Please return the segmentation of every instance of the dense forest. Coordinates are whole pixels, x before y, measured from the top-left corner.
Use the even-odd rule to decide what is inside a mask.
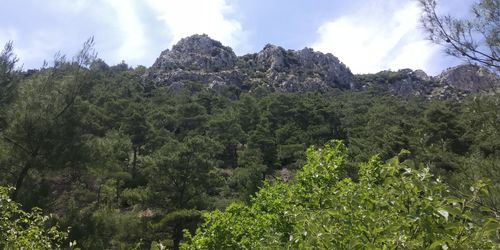
[[[18,70],[16,60],[9,42],[0,56],[0,190],[0,249],[51,249],[55,248],[108,249],[244,249],[377,248],[496,249],[500,243],[500,94],[478,95],[442,100],[430,98],[393,95],[375,84],[358,91],[335,89],[328,91],[282,93],[256,89],[225,88],[217,91],[197,81],[186,82],[183,88],[152,87],[145,76],[147,68],[141,66],[133,68],[123,63],[111,67],[96,57],[89,42],[75,58],[56,57],[52,64],[33,70]],[[357,76],[365,82],[377,82],[381,75]]]

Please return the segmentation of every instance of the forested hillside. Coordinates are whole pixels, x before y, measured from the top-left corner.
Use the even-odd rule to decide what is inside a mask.
[[[185,54],[208,63],[201,68],[190,69],[159,63],[178,55],[165,52],[153,67],[131,67],[124,63],[112,66],[96,58],[90,40],[73,60],[58,56],[52,64],[33,70],[18,70],[11,43],[7,45],[0,56],[0,185],[15,189],[0,189],[0,248],[30,248],[35,238],[11,231],[39,233],[40,249],[78,247],[82,249],[155,249],[174,248],[199,249],[356,248],[361,246],[379,248],[497,248],[499,243],[500,184],[500,95],[495,92],[500,84],[496,75],[473,66],[474,72],[483,72],[482,85],[476,89],[445,75],[438,79],[417,77],[413,71],[385,72],[372,75],[353,75],[342,64],[333,76],[319,74],[335,60],[329,55],[327,60],[310,51],[298,52],[283,52],[286,59],[281,67],[263,57],[268,68],[253,71],[245,65],[258,68],[259,55],[231,59],[231,64],[238,65],[237,73],[224,72],[224,68],[210,69],[203,68],[225,53],[211,54],[207,62],[205,54]],[[241,72],[243,85],[214,83],[214,78],[226,82]],[[304,63],[292,61],[305,55],[315,58],[306,70],[300,68]],[[12,222],[24,216],[35,222]],[[265,87],[270,79],[279,79],[272,87]],[[300,85],[301,80],[309,81],[310,85]],[[229,208],[225,212],[205,213]]]

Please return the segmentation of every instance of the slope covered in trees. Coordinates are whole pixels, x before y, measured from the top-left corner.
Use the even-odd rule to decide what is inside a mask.
[[[473,95],[457,100],[444,100],[396,96],[387,88],[380,88],[379,83],[391,81],[385,73],[357,77],[367,83],[363,90],[332,89],[324,92],[277,93],[263,88],[208,88],[205,82],[184,80],[182,88],[156,86],[147,80],[145,67],[132,68],[125,64],[110,66],[94,57],[90,40],[79,55],[72,60],[58,58],[51,66],[36,70],[20,71],[15,68],[16,59],[8,45],[1,57],[0,142],[0,185],[16,187],[9,195],[27,211],[36,206],[52,216],[50,221],[39,220],[35,212],[37,232],[46,232],[37,227],[58,225],[64,231],[69,228],[68,236],[52,238],[63,247],[74,241],[83,249],[148,249],[153,245],[177,249],[183,240],[184,229],[194,234],[199,225],[205,223],[201,230],[210,230],[216,220],[206,219],[204,212],[229,207],[227,211],[213,214],[249,213],[234,221],[242,221],[257,211],[265,211],[272,217],[287,210],[268,211],[278,201],[273,198],[283,192],[290,194],[279,199],[289,199],[301,195],[298,200],[284,202],[292,211],[305,215],[293,225],[283,224],[285,232],[275,244],[296,244],[289,239],[304,239],[310,242],[297,241],[298,247],[315,246],[322,243],[306,236],[323,232],[324,227],[300,236],[307,218],[313,225],[329,215],[322,212],[339,209],[337,199],[347,197],[365,210],[348,210],[354,213],[367,213],[375,219],[386,212],[388,221],[374,221],[372,229],[391,224],[405,216],[401,211],[403,203],[375,211],[364,200],[352,198],[361,196],[375,200],[394,198],[375,191],[388,188],[379,181],[368,180],[391,167],[399,170],[388,176],[394,188],[416,181],[417,189],[409,189],[408,199],[414,198],[414,209],[428,208],[430,224],[445,231],[415,232],[429,246],[435,240],[443,240],[440,244],[450,244],[448,237],[462,237],[455,230],[469,230],[466,235],[491,240],[491,244],[498,243],[494,230],[486,233],[478,229],[492,227],[485,218],[497,219],[500,206],[500,104],[498,95]],[[323,145],[333,139],[343,140],[349,150],[345,152],[332,151],[332,160],[342,158],[341,173],[319,168],[320,162],[312,161],[317,152],[309,149],[309,162],[305,151],[311,146]],[[417,224],[405,217],[409,223],[377,233],[391,241],[390,232],[410,230]],[[323,175],[336,174],[335,181],[329,179],[326,186],[304,175],[315,175],[314,171]],[[429,174],[421,181],[414,180],[423,169],[428,169],[445,183],[435,184]],[[445,205],[452,195],[465,210],[459,213]],[[421,190],[438,193],[434,202],[420,195]],[[187,241],[194,246],[205,241],[198,233]],[[324,192],[329,207],[314,203]],[[346,224],[332,221],[324,226],[345,229]],[[319,193],[296,191],[298,187],[317,189]],[[483,183],[481,196],[472,186]],[[310,213],[311,205],[327,210]],[[344,196],[329,195],[336,187]],[[464,228],[464,220],[473,223],[475,228]],[[374,192],[362,192],[367,185],[373,185]],[[399,155],[403,165],[389,159]],[[456,228],[447,229],[453,222],[459,222]],[[262,204],[265,195],[272,204]],[[346,229],[345,238],[355,234]],[[2,205],[7,194],[2,190]],[[377,154],[379,161],[369,161]],[[2,231],[1,240],[9,236]],[[251,198],[265,184],[264,189]],[[331,147],[342,147],[336,142]],[[411,171],[407,176],[400,171]]]

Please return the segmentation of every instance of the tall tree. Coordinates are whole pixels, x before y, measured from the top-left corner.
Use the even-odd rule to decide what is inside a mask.
[[[224,161],[225,166],[236,167],[237,163],[237,150],[239,144],[246,139],[246,136],[236,119],[237,118],[233,110],[228,109],[222,112],[212,116],[212,119],[208,123],[208,127],[207,134],[225,147],[225,149],[222,153],[222,157]]]
[[[6,115],[8,123],[6,128],[0,135],[9,148],[10,156],[16,158],[17,165],[14,170],[15,179],[14,183],[16,189],[13,193],[13,198],[16,199],[30,170],[35,169],[42,169],[49,166],[56,166],[65,167],[70,163],[74,165],[82,152],[80,138],[78,133],[79,117],[77,113],[79,96],[85,86],[87,68],[95,57],[93,49],[93,39],[89,39],[82,50],[71,62],[67,62],[63,56],[56,59],[52,68],[45,69],[31,77],[25,79],[18,91],[16,98],[6,111]]]
[[[156,152],[152,163],[150,187],[152,202],[154,206],[164,209],[167,213],[164,220],[161,224],[168,225],[170,234],[173,241],[173,249],[177,249],[182,238],[182,230],[186,228],[186,220],[192,220],[193,212],[191,209],[206,209],[207,195],[209,188],[209,172],[215,165],[215,155],[221,151],[221,146],[208,137],[196,135],[192,137],[185,137],[182,142],[171,141]]]
[[[15,66],[18,60],[13,51],[13,44],[11,40],[10,42],[6,43],[2,52],[0,52],[0,130],[2,130],[6,125],[5,108],[8,103],[10,103],[15,95],[15,90],[17,86],[15,79],[16,73]]]
[[[148,134],[150,129],[146,119],[145,109],[144,111],[139,104],[135,103],[130,103],[127,110],[128,116],[125,120],[124,127],[125,132],[131,137],[132,149],[133,153],[132,158],[132,174],[135,175],[137,171],[138,160],[138,156],[140,152],[141,148],[147,141]]]
[[[2,52],[0,52],[0,106],[3,106],[7,102],[13,97],[13,90],[15,86],[14,82],[14,78],[16,70],[15,71],[15,66],[19,59],[14,55],[13,49],[13,42],[11,41],[6,43]]]

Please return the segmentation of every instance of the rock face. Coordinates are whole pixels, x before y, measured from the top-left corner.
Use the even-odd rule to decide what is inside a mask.
[[[353,73],[333,55],[320,53],[307,48],[299,51],[286,50],[280,47],[272,45],[266,45],[263,50],[258,53],[237,57],[231,48],[223,46],[220,42],[214,40],[205,35],[194,35],[183,39],[170,50],[163,51],[160,56],[148,71],[145,77],[157,86],[169,86],[177,88],[188,82],[196,82],[205,83],[210,88],[230,87],[231,86],[249,90],[260,87],[273,91],[286,92],[309,91],[325,91],[332,88],[350,89],[353,78]]]
[[[359,89],[376,88],[401,96],[424,96],[429,95],[436,86],[433,80],[424,71],[420,70],[403,69],[395,72],[391,71],[384,71],[374,74],[359,75],[357,81],[359,85],[355,86]]]
[[[444,71],[439,75],[434,77],[428,76],[423,70],[417,70],[405,69],[397,71],[383,71],[375,74],[357,75],[357,83],[356,87],[359,89],[374,88],[378,88],[393,94],[401,96],[417,96],[421,97],[442,99],[459,98],[472,94],[481,93],[485,94],[490,93],[495,93],[500,91],[500,79],[498,76],[484,68],[474,65],[461,65]]]
[[[446,70],[438,76],[436,80],[442,85],[447,85],[459,90],[465,91],[473,93],[486,92],[500,88],[499,81],[499,77],[486,69],[475,65],[461,65]]]
[[[261,77],[250,74],[253,81],[262,81],[269,85],[275,90],[282,92],[313,91],[326,90],[333,88],[349,89],[353,80],[353,75],[348,68],[332,55],[316,52],[309,48],[305,48],[299,51],[287,50],[274,45],[268,44],[259,53],[245,57],[247,67],[261,74]]]
[[[164,50],[153,66],[153,68],[164,70],[175,70],[179,69],[196,71],[197,70],[202,70],[208,72],[217,72],[223,70],[228,70],[234,68],[237,57],[231,48],[223,46],[220,42],[211,39],[205,35],[193,35],[193,36],[186,38],[180,40],[177,44],[173,46],[172,50]]]
[[[375,74],[353,75],[350,70],[333,55],[321,53],[308,48],[296,51],[269,44],[264,47],[262,51],[237,57],[231,48],[227,47],[205,35],[194,35],[181,40],[169,50],[164,50],[145,76],[145,81],[155,86],[166,86],[173,89],[182,89],[187,83],[194,82],[204,84],[208,88],[218,90],[230,87],[238,88],[244,91],[252,91],[260,88],[268,91],[285,92],[327,91],[334,88],[346,90],[356,90],[374,88],[400,96],[415,96],[444,99],[451,98],[458,98],[473,93],[491,93],[500,90],[500,83],[499,76],[481,67],[473,65],[463,65],[448,69],[436,77],[429,76],[422,70],[403,69],[398,71],[383,71]]]
[[[214,40],[205,35],[194,35],[183,39],[173,46],[171,50],[166,50],[161,53],[160,56],[146,74],[146,78],[152,81],[155,86],[169,86],[175,89],[182,88],[186,82],[198,82],[205,83],[210,87],[221,85],[230,85],[240,87],[244,80],[244,76],[235,69],[235,65],[237,57],[231,48],[223,46],[220,42]]]

